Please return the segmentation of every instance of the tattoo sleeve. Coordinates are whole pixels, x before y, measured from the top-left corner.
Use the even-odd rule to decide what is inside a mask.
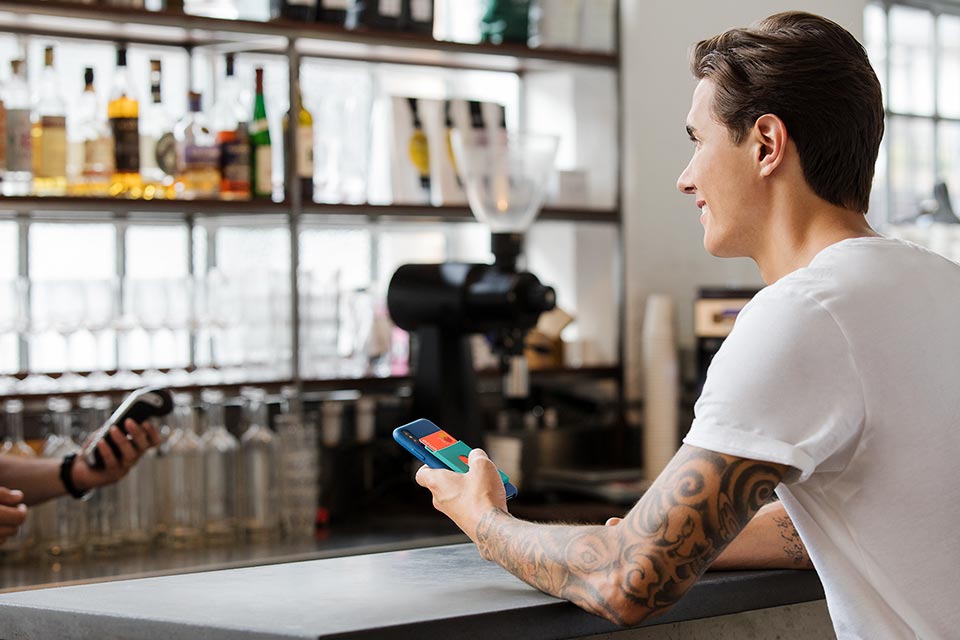
[[[734,457],[684,445],[642,499],[617,526],[542,525],[520,521],[495,508],[484,514],[477,525],[476,540],[482,557],[496,562],[521,579],[544,592],[568,600],[586,610],[620,624],[634,624],[668,609],[686,592],[771,495],[788,467]]]

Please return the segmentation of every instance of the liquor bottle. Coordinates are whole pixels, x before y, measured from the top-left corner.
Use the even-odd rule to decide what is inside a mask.
[[[117,47],[117,67],[110,101],[108,105],[108,115],[114,140],[114,172],[110,190],[110,194],[116,197],[140,198],[142,194],[142,181],[140,173],[139,128],[139,103],[135,96],[127,64],[127,50],[125,44]]]
[[[191,396],[187,394],[178,394],[173,397],[175,406],[172,417],[173,428],[168,441],[168,489],[170,511],[167,529],[167,544],[175,548],[186,548],[195,546],[200,542],[204,524],[204,469],[205,451],[204,444],[196,432]]]
[[[429,35],[433,35],[434,17],[434,13],[433,0],[403,0],[404,5],[402,22],[404,30]]]
[[[282,496],[281,505],[281,520],[285,534],[293,538],[308,539],[313,535],[319,499],[319,453],[315,421],[304,421],[302,404],[294,387],[285,387],[282,391],[284,401],[281,407],[281,413],[275,417],[276,435],[279,442]]]
[[[32,188],[33,155],[33,143],[31,127],[31,109],[29,91],[26,75],[26,63],[22,58],[11,61],[12,77],[4,93],[7,121],[6,138],[7,160],[3,177],[3,194],[7,196],[27,195]]]
[[[251,168],[250,157],[251,150],[248,129],[238,81],[235,75],[235,59],[233,54],[226,54],[226,73],[218,94],[218,99],[213,109],[213,125],[220,151],[220,170],[221,174],[220,197],[226,200],[248,200],[251,194],[250,183]]]
[[[201,397],[206,417],[206,428],[202,438],[205,451],[204,469],[205,473],[206,505],[206,518],[205,531],[207,539],[212,543],[230,543],[235,539],[237,520],[237,494],[238,486],[237,469],[239,458],[239,441],[226,429],[224,417],[224,397],[221,391],[211,389],[203,391]]]
[[[481,42],[489,42],[493,44],[513,43],[526,45],[529,37],[529,24],[530,0],[485,0],[485,10],[481,19]]]
[[[35,510],[41,533],[41,548],[47,556],[54,559],[82,553],[85,542],[86,516],[83,503],[69,496],[62,497],[39,506]],[[72,436],[71,403],[63,398],[51,398],[48,402],[47,408],[52,417],[54,430],[45,441],[42,454],[45,458],[61,459],[68,454],[80,454],[80,448]]]
[[[297,99],[298,111],[295,146],[296,172],[297,187],[301,190],[302,202],[310,203],[314,202],[314,185],[313,181],[314,169],[314,131],[312,114],[304,107],[302,95],[298,90]],[[284,115],[284,132],[287,130],[289,117]]]
[[[44,68],[42,74],[40,91],[35,103],[32,130],[34,153],[33,159],[34,179],[34,193],[43,196],[64,196],[67,190],[66,167],[67,143],[66,130],[66,114],[65,105],[59,90],[60,82],[54,67],[54,50],[52,46],[46,46],[44,54]]]
[[[337,25],[344,25],[347,12],[352,0],[318,0],[317,19],[321,22]]]
[[[166,198],[174,196],[174,178],[177,168],[177,159],[176,144],[173,132],[174,122],[168,111],[164,107],[162,101],[162,62],[154,58],[150,63],[151,100],[145,103],[139,128],[140,168],[144,198]]]
[[[83,73],[85,86],[76,106],[75,119],[68,131],[71,152],[70,156],[75,159],[78,166],[70,170],[70,192],[76,195],[91,196],[104,196],[108,194],[113,170],[113,140],[94,88],[94,70],[88,66]]]
[[[403,17],[403,0],[351,0],[345,19],[345,28],[350,29],[365,28],[383,30],[400,30]]]
[[[265,402],[265,393],[260,389],[247,389],[243,392],[245,403],[245,418],[248,426],[240,439],[241,465],[241,526],[248,539],[254,541],[269,539],[275,533],[279,520],[278,499],[279,485],[277,441],[267,424],[267,406]]]
[[[315,22],[317,18],[317,0],[271,0],[271,19],[282,19],[303,22]]]
[[[24,458],[35,458],[37,453],[24,441],[23,432],[23,402],[19,400],[8,400],[5,404],[6,434],[0,447],[0,456],[8,456]],[[9,559],[22,559],[28,554],[35,540],[35,528],[34,518],[28,517],[15,535],[8,538],[0,547],[0,558]]]
[[[419,104],[417,98],[407,98],[412,117],[412,133],[409,145],[409,157],[419,177],[420,185],[429,199],[431,185],[429,151],[429,145],[419,113]]]
[[[273,191],[272,174],[272,149],[263,88],[263,69],[259,67],[256,70],[256,90],[252,122],[250,126],[251,156],[251,179],[253,196],[257,198],[272,198]]]
[[[220,165],[220,149],[215,136],[202,112],[202,101],[200,93],[190,92],[188,96],[188,111],[176,126],[174,132],[177,147],[178,167],[177,190],[178,197],[186,199],[205,198],[216,198],[219,194],[221,180]]]

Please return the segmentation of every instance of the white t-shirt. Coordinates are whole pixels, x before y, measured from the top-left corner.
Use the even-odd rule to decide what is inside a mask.
[[[887,238],[857,238],[841,241],[822,250],[810,263],[762,290],[741,312],[730,335],[712,361],[686,444],[731,455],[791,465],[801,472],[798,480],[777,490],[819,573],[836,633],[841,640],[898,638],[947,639],[960,635],[960,497],[955,476],[960,465],[960,266],[913,244]]]

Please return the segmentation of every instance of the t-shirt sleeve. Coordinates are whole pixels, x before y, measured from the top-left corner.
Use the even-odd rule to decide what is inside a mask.
[[[734,456],[789,465],[801,471],[798,482],[804,481],[823,463],[858,436],[863,426],[864,412],[861,382],[845,335],[832,315],[815,299],[797,291],[766,289],[759,294],[740,313],[731,332],[710,365],[703,391],[695,406],[695,418],[684,442],[690,445]]]

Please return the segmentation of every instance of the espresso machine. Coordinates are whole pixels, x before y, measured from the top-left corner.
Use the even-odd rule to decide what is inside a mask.
[[[473,446],[482,446],[484,429],[480,409],[470,339],[473,334],[484,334],[501,367],[504,397],[515,403],[527,397],[529,389],[524,343],[526,333],[536,325],[541,313],[555,309],[555,292],[534,275],[519,268],[518,261],[522,253],[524,233],[537,216],[555,160],[557,139],[551,136],[504,134],[491,136],[475,130],[467,133],[454,132],[451,140],[458,172],[473,215],[490,229],[494,264],[447,263],[437,264],[409,264],[401,266],[392,277],[387,294],[388,310],[395,324],[410,333],[414,343],[413,415],[431,420]]]

